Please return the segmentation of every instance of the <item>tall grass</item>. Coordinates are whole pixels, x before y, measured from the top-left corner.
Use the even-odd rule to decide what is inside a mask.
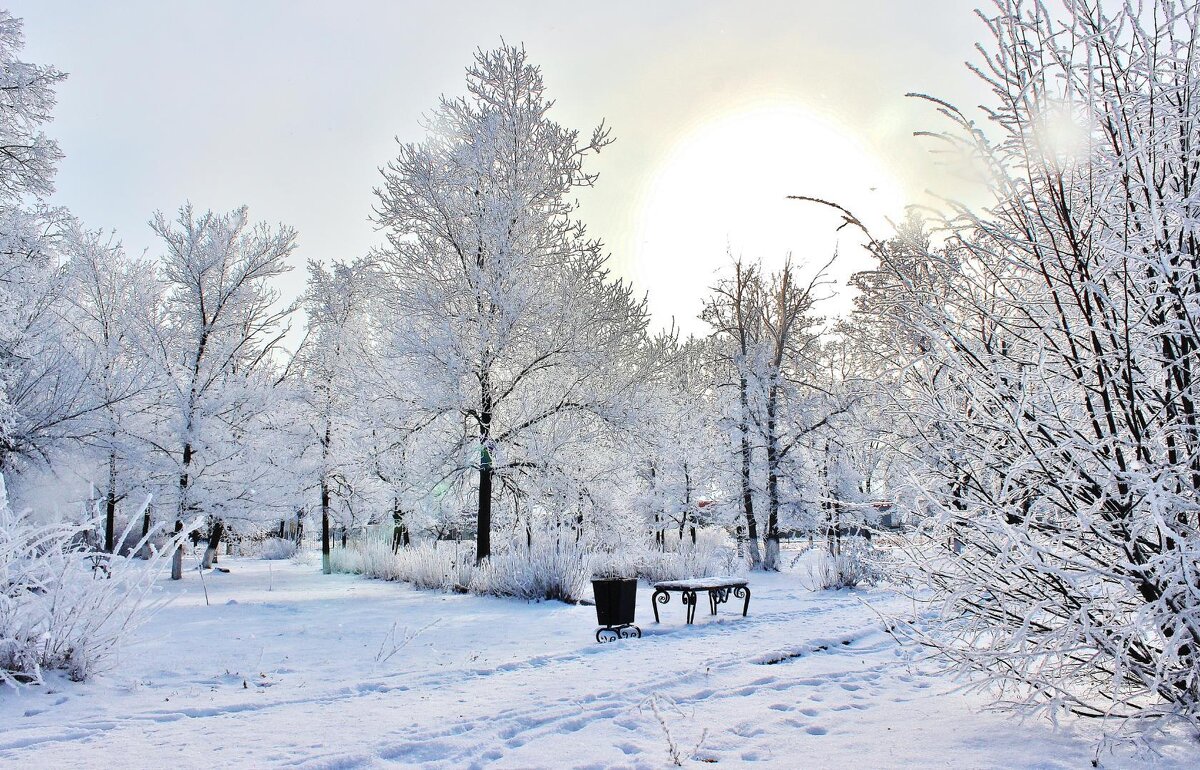
[[[470,586],[472,593],[532,599],[558,600],[566,602],[577,602],[589,594],[591,573],[588,554],[583,548],[575,544],[544,543],[528,548],[519,547],[492,557],[483,565],[475,570]]]
[[[331,550],[331,567],[334,572],[361,574],[369,578],[408,582],[419,588],[466,591],[473,575],[474,549],[469,546],[428,542],[420,543],[393,553],[390,544],[376,539],[353,541],[346,548],[336,547]]]
[[[407,582],[421,588],[538,600],[577,602],[589,596],[591,577],[638,577],[650,582],[688,578],[745,574],[747,564],[721,531],[702,533],[694,546],[689,540],[666,544],[670,551],[641,545],[624,547],[618,552],[595,552],[578,542],[536,541],[531,548],[518,543],[496,553],[481,566],[474,565],[474,550],[470,543],[422,542],[393,553],[390,543],[381,538],[367,538],[331,550],[331,567],[336,572],[360,574],[372,578]]]
[[[146,548],[147,560],[102,553],[89,546],[85,533],[96,530],[100,517],[88,525],[36,523],[29,512],[13,512],[0,475],[0,683],[12,686],[42,682],[46,671],[61,670],[72,680],[82,681],[109,665],[129,633],[147,618],[147,594],[168,560],[168,549]],[[118,542],[129,541],[133,518]],[[130,552],[140,551],[145,543],[135,543]]]

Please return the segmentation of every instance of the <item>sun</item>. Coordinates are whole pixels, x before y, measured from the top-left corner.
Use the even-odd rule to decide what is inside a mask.
[[[867,223],[900,218],[905,203],[903,189],[884,159],[858,139],[854,130],[797,103],[773,102],[743,106],[705,119],[684,132],[650,178],[642,197],[634,233],[634,281],[650,293],[655,324],[667,325],[674,319],[681,331],[701,333],[707,330],[696,318],[719,270],[729,265],[729,253],[753,260],[761,258],[768,270],[780,264],[790,251],[796,263],[816,268],[840,248],[834,278],[841,278],[866,264],[858,233],[835,233],[836,219],[820,207],[787,200],[787,195],[810,195],[835,201],[851,209]]]

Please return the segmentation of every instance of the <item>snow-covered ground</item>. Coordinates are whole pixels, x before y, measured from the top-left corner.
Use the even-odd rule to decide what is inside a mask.
[[[952,692],[953,681],[911,667],[864,601],[886,610],[900,608],[899,599],[885,590],[811,592],[803,574],[753,575],[750,616],[743,619],[731,601],[712,619],[702,603],[694,626],[688,627],[676,595],[655,626],[646,585],[639,590],[638,619],[644,638],[597,645],[594,608],[444,594],[346,575],[322,576],[315,564],[225,559],[229,574],[208,574],[209,607],[194,570],[183,583],[163,582],[162,591],[175,599],[139,632],[116,669],[86,685],[54,680],[48,687],[0,692],[0,765],[25,767],[369,767],[387,765],[430,767],[660,768],[671,764],[669,744],[674,741],[685,764],[778,767],[1090,767],[1097,739],[1092,725],[1073,723],[1059,728],[983,711],[983,697]],[[1101,767],[1196,766],[1195,748],[1174,742],[1157,756],[1125,747],[1099,754]]]

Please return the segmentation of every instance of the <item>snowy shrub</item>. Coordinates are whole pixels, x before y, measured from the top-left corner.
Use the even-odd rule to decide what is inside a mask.
[[[591,571],[586,550],[574,544],[535,543],[532,548],[515,548],[505,553],[494,555],[476,570],[470,584],[471,593],[531,599],[560,600],[566,602],[577,602],[587,593]]]
[[[259,558],[265,560],[279,560],[290,559],[295,556],[297,549],[295,541],[276,537],[269,537],[262,541],[258,549]]]
[[[474,555],[473,548],[426,542],[403,548],[394,554],[389,543],[371,539],[352,542],[346,548],[334,547],[329,555],[333,572],[360,574],[370,578],[408,582],[419,588],[466,591],[472,580]]]
[[[358,574],[367,574],[360,568],[361,562],[360,550],[354,546],[346,548],[332,547],[330,551],[330,568],[333,573]]]
[[[649,547],[641,555],[638,576],[649,582],[686,579],[696,577],[735,576],[746,574],[747,566],[746,560],[737,554],[736,548],[725,538],[699,538],[694,546],[688,540],[675,544],[676,550],[660,551]]]
[[[296,547],[292,560],[295,564],[303,566],[312,566],[321,563],[320,554],[318,550],[313,548],[307,548],[302,545]]]
[[[450,589],[464,593],[468,591],[476,570],[474,563],[474,547],[464,553],[451,559],[449,572],[451,576]]]
[[[813,590],[822,590],[852,588],[861,585],[873,585],[881,581],[882,576],[874,558],[874,553],[869,541],[861,537],[846,537],[841,539],[837,552],[832,553],[827,549],[822,549],[817,559],[816,566],[809,566],[809,573],[814,582]]]
[[[90,526],[35,523],[28,512],[16,513],[10,508],[0,475],[0,682],[11,686],[42,682],[45,671],[62,670],[74,681],[83,681],[105,666],[128,633],[146,616],[146,595],[165,563],[164,552],[151,549],[148,561],[102,554],[83,544],[88,539],[80,537]]]
[[[369,578],[388,580],[400,580],[397,559],[387,544],[375,541],[355,541],[344,547],[333,547],[330,552],[330,564],[333,572],[341,573],[360,574]]]
[[[738,556],[735,544],[723,529],[698,529],[696,543],[693,544],[690,537],[679,539],[670,536],[660,543],[651,543],[638,539],[628,543],[624,537],[610,542],[592,542],[589,562],[593,579],[635,577],[650,582],[701,577],[744,575],[748,567],[746,558]]]
[[[407,582],[418,588],[432,589],[528,599],[557,599],[570,602],[577,601],[584,595],[590,574],[586,551],[573,545],[557,547],[552,544],[536,545],[531,549],[517,548],[492,556],[481,568],[474,565],[474,549],[468,543],[422,542],[393,553],[389,543],[368,538],[331,551],[331,568],[336,572],[360,574],[366,577]]]
[[[408,582],[419,588],[466,591],[473,570],[474,552],[473,548],[428,542],[424,542],[399,550],[395,557],[398,568],[398,577],[394,578]],[[391,546],[385,545],[389,553]]]
[[[612,551],[601,550],[591,554],[590,561],[592,580],[605,580],[631,578],[638,578],[642,571],[645,555],[644,549],[624,549]]]
[[[121,556],[144,556],[149,549],[143,546],[149,546],[159,550],[164,550],[170,537],[159,529],[152,530],[148,537],[143,538],[141,517],[140,513],[129,518],[118,515],[115,519],[114,534],[114,551]],[[96,532],[96,546],[100,547],[102,540],[102,530]]]

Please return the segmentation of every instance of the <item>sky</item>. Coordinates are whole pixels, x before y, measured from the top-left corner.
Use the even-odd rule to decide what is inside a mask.
[[[617,140],[591,162],[600,177],[595,189],[581,191],[579,215],[606,245],[613,273],[647,296],[655,324],[702,334],[701,301],[733,254],[777,268],[787,255],[810,272],[838,252],[831,276],[838,281],[869,264],[856,233],[836,232],[836,216],[784,198],[797,193],[833,199],[855,211],[880,233],[911,204],[957,194],[956,183],[913,132],[945,127],[933,108],[904,94],[925,91],[969,108],[987,97],[965,65],[984,29],[966,0],[808,2],[608,2],[583,5],[529,0],[502,3],[304,2],[71,2],[10,0],[7,7],[25,22],[25,59],[67,71],[50,133],[65,151],[54,198],[92,228],[113,229],[133,255],[161,253],[147,223],[156,209],[170,213],[189,200],[200,210],[249,206],[252,219],[286,223],[300,231],[294,269],[279,285],[286,297],[303,291],[306,260],[355,259],[383,241],[370,220],[380,168],[397,154],[396,142],[422,138],[421,117],[435,108],[439,95],[465,94],[464,71],[475,49],[521,42],[544,75],[555,121],[586,133],[603,119]],[[830,303],[832,313],[847,303],[844,291]]]

